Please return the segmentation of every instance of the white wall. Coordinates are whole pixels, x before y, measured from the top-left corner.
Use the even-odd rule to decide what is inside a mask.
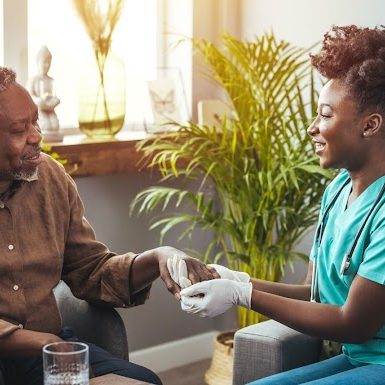
[[[322,39],[324,33],[330,29],[331,25],[341,25],[356,24],[360,26],[366,26],[370,27],[381,24],[385,24],[385,2],[382,0],[242,0],[242,36],[248,39],[252,39],[255,35],[267,30],[272,29],[276,35],[297,45],[306,47],[311,45]]]
[[[266,31],[273,31],[277,36],[298,46],[307,47],[322,41],[324,33],[328,31],[332,25],[343,25],[356,24],[363,27],[372,27],[378,25],[385,24],[385,2],[380,0],[255,0],[241,0],[239,4],[241,11],[240,23],[241,27],[241,38],[250,40]],[[288,268],[284,281],[299,282],[305,277],[306,267],[303,262],[296,262],[294,271]],[[314,229],[312,229],[298,246],[299,250],[305,253],[309,253],[313,239]]]
[[[193,37],[206,39],[218,45],[221,45],[221,37],[224,32],[230,33],[239,38],[241,37],[241,26],[240,22],[242,9],[240,0],[194,0],[193,17]],[[207,67],[203,64],[200,56],[196,54],[193,58],[192,90],[193,112],[192,116],[193,120],[197,120],[196,113],[196,106],[198,101],[204,99],[214,99],[221,98],[222,92],[215,83],[207,77]]]

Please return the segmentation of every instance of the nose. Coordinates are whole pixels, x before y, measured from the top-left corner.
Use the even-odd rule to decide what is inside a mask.
[[[29,126],[28,139],[27,137],[28,144],[38,144],[41,142],[42,138],[42,136],[40,128],[38,124],[36,122],[35,124],[31,123]]]
[[[309,136],[313,136],[317,134],[319,132],[318,125],[318,118],[316,117],[312,122],[308,128],[307,129],[307,133]]]

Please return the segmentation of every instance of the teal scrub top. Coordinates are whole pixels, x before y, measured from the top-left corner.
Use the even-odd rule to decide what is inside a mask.
[[[371,184],[361,195],[346,208],[348,199],[352,188],[351,181],[344,187],[327,216],[322,238],[319,248],[315,239],[310,257],[314,261],[316,257],[318,273],[318,293],[320,302],[340,306],[344,305],[348,295],[351,284],[356,274],[385,286],[385,196],[383,196],[368,220],[353,253],[350,265],[344,274],[339,273],[345,255],[349,252],[353,242],[369,211],[376,200],[385,182],[385,176],[382,176]],[[368,363],[385,365],[385,324],[373,339],[361,344],[343,344],[342,350],[352,364],[358,366]],[[343,185],[349,178],[348,171],[342,171],[330,184],[326,189],[321,203],[320,220],[328,204]]]

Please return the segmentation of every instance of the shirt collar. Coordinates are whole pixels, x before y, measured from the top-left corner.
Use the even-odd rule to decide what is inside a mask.
[[[8,181],[0,181],[0,195],[7,191],[9,188],[12,182],[7,180]]]
[[[14,179],[10,181],[0,181],[0,199],[6,199],[13,195],[16,191],[23,183],[28,182],[32,182],[38,180],[38,169],[35,174],[28,178],[18,179]]]
[[[28,178],[24,179],[23,180],[23,181],[28,182],[30,182],[38,180],[38,169],[37,172],[32,176]]]

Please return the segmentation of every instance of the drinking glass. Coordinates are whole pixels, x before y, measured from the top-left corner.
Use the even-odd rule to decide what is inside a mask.
[[[44,385],[89,385],[89,349],[86,344],[78,342],[58,342],[45,345],[43,348],[43,359],[44,381]]]

